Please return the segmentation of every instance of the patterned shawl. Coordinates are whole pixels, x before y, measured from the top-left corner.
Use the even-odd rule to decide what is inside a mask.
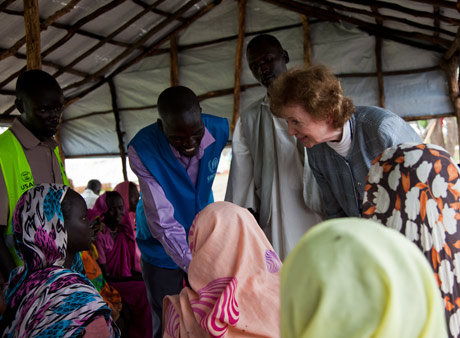
[[[91,321],[100,316],[104,317],[113,336],[118,336],[118,328],[114,327],[110,318],[110,310],[88,279],[79,273],[62,267],[66,259],[67,235],[61,208],[61,203],[69,187],[57,184],[42,184],[35,186],[23,194],[16,205],[13,218],[14,234],[24,266],[19,267],[12,272],[6,294],[7,308],[1,321],[0,330],[2,336],[15,337],[78,337],[83,335],[85,328]]]
[[[164,337],[238,337],[247,335],[253,337],[280,337],[279,302],[279,289],[281,262],[258,224],[250,213],[245,209],[228,202],[217,202],[207,206],[196,217],[190,230],[189,239],[192,257],[188,275],[191,288],[185,287],[179,295],[165,297],[163,308],[163,319]]]
[[[337,218],[318,224],[306,233],[284,262],[281,274],[281,334],[283,338],[337,338],[341,337],[354,338],[363,337],[386,338],[447,338],[446,325],[440,295],[431,267],[416,246],[399,233],[372,221],[355,218]]]
[[[405,143],[385,150],[381,155],[374,160],[369,173],[363,201],[363,217],[375,220],[400,232],[416,244],[425,255],[432,266],[440,287],[451,337],[458,337],[460,332],[460,234],[458,230],[460,215],[460,190],[459,169],[451,157],[443,148],[434,145]]]

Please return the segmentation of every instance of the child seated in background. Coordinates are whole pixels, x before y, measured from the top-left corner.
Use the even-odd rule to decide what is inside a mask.
[[[134,182],[129,181],[125,181],[116,185],[113,190],[119,193],[122,197],[124,201],[126,209],[125,212],[129,214],[130,220],[132,225],[135,233],[136,228],[135,224],[136,210],[137,204],[139,200],[140,196],[139,192],[138,187]]]
[[[136,212],[138,201],[139,203],[140,195],[137,185],[133,182],[129,181],[125,181],[120,183],[115,186],[114,191],[117,191],[122,197],[124,201],[125,209],[125,213],[129,215],[129,219],[131,223],[133,229],[134,237],[136,237]],[[140,264],[141,258],[141,254],[139,249],[136,244],[136,253],[135,270],[141,272],[141,268]]]
[[[102,228],[97,234],[94,243],[98,253],[98,263],[102,271],[104,277],[120,294],[123,300],[124,304],[128,306],[132,315],[132,320],[129,327],[129,337],[133,338],[138,337],[152,337],[152,319],[151,312],[147,297],[145,286],[141,273],[136,270],[135,258],[136,246],[134,233],[129,219],[129,215],[125,212],[126,208],[123,200],[120,194],[114,191],[107,191],[97,199],[93,209],[88,211],[88,216],[91,221],[98,217],[103,224]]]
[[[111,310],[88,279],[83,275],[71,269],[73,258],[80,251],[89,249],[91,245],[91,234],[90,225],[86,217],[87,210],[85,202],[81,196],[67,186],[56,184],[39,184],[24,193],[17,203],[13,217],[14,235],[24,266],[15,269],[10,277],[6,297],[6,309],[0,321],[0,332],[1,336],[30,337],[44,336],[75,337],[119,337],[119,331],[110,316]]]

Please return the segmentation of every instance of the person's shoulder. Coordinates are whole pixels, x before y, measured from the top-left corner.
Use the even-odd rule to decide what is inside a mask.
[[[399,121],[403,121],[401,117],[394,113],[386,109],[380,107],[374,106],[356,106],[354,116],[357,120],[366,123],[373,123],[380,124],[382,121],[390,119],[395,119]]]
[[[260,98],[259,98],[241,110],[240,115],[240,117],[244,118],[248,118],[256,116],[261,110],[261,106],[264,104],[269,104],[264,102],[265,98],[265,96]]]
[[[137,142],[151,135],[155,134],[156,130],[155,125],[157,124],[155,123],[148,125],[139,130],[131,140],[129,143],[129,146],[133,145]]]
[[[229,129],[229,123],[227,118],[221,117],[214,115],[206,114],[202,114],[202,118],[204,122],[205,126],[212,135],[213,131],[217,130],[222,131],[228,131]]]

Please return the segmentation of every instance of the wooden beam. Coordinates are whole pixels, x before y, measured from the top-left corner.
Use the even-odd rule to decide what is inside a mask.
[[[240,104],[240,88],[242,71],[243,55],[243,51],[245,31],[245,26],[246,6],[247,0],[238,0],[238,36],[236,52],[235,63],[234,86],[233,104],[233,108],[232,119],[230,129],[232,134],[239,116]]]
[[[385,108],[385,102],[384,81],[382,63],[382,38],[379,36],[375,36],[376,41],[375,42],[375,55],[376,59],[377,79],[378,83],[379,105],[380,107]],[[378,16],[378,7],[371,6],[372,11],[376,14],[376,22],[378,26],[383,26],[383,19]]]
[[[445,72],[448,85],[449,96],[451,101],[452,106],[457,120],[458,136],[460,141],[460,98],[459,81],[460,79],[458,75],[459,59],[458,52],[451,57],[449,60],[441,59],[440,65]]]
[[[19,116],[20,115],[0,115],[0,124],[5,124],[9,126],[13,122],[15,118]]]
[[[141,0],[132,0],[134,3],[144,8],[150,10],[148,11],[156,14],[167,18],[168,17],[172,14],[170,13],[168,13],[158,9],[154,7],[152,8]],[[184,19],[180,18],[178,18],[178,21],[184,21]]]
[[[170,43],[170,85],[173,86],[179,85],[179,75],[178,54],[178,36],[179,35],[175,34],[171,36]]]
[[[105,38],[100,41],[70,62],[67,66],[61,69],[53,75],[56,77],[60,75],[66,71],[70,67],[72,67],[90,55],[105,44],[107,42],[111,40],[116,36],[125,30],[148,13],[150,9],[157,5],[162,3],[165,0],[160,0],[149,6],[149,8],[143,10],[119,27]],[[91,78],[91,75],[89,75],[84,78]],[[128,48],[132,47],[130,44]],[[138,47],[144,47],[139,45]]]
[[[6,0],[0,4],[0,11],[3,11],[5,9],[11,4],[17,0]]]
[[[410,1],[416,2],[428,4],[438,5],[444,7],[452,9],[455,9],[456,7],[456,3],[451,1],[435,0],[412,0]],[[458,1],[457,2],[458,4]]]
[[[75,23],[65,36],[60,39],[46,50],[42,53],[42,57],[45,57],[50,54],[58,48],[62,46],[63,44],[71,39],[82,26],[102,15],[126,1],[127,0],[114,0],[109,3],[96,9],[88,15],[82,18]]]
[[[208,46],[224,42],[236,40],[238,39],[238,34],[217,39],[206,41],[190,44],[179,46],[179,51],[191,49]],[[245,37],[254,36],[262,34],[267,34],[279,31],[300,27],[302,23],[296,23],[288,25],[276,27],[262,30],[254,31],[247,33],[245,33]]]
[[[40,28],[39,15],[38,0],[23,0],[24,12],[25,33],[27,57],[27,69],[41,69],[40,42]]]
[[[81,29],[76,30],[77,34],[91,38],[101,41],[105,39],[105,37],[98,34]],[[57,22],[53,22],[50,26],[68,31],[73,29],[73,26]],[[7,14],[19,16],[24,17],[24,11],[14,10],[0,10],[2,12]],[[121,41],[114,40],[110,40],[106,42],[118,46],[125,47],[125,48],[130,46],[130,43]],[[40,17],[40,22],[43,23],[46,21]],[[144,47],[139,47],[138,49],[142,50]]]
[[[197,96],[199,102],[209,99],[233,94],[235,88],[231,87],[233,88],[229,88],[215,91],[211,91]],[[113,112],[113,110],[103,111],[93,112],[82,115],[75,117],[63,120],[65,123],[84,118],[92,116],[108,114]],[[137,107],[132,107],[118,108],[119,112],[128,111],[137,111],[157,109],[157,104]],[[240,87],[240,91],[243,92],[250,88],[258,87],[261,85],[258,83],[253,83],[255,84],[244,85]],[[1,119],[2,115],[0,115],[0,123]]]
[[[444,60],[449,60],[454,54],[454,53],[458,52],[458,51],[460,47],[460,26],[457,31],[456,37],[449,48],[446,52],[443,57]]]
[[[447,117],[451,117],[455,116],[455,113],[453,112],[449,112],[451,113],[441,113],[430,115],[423,115],[411,116],[407,116],[401,117],[407,122],[423,120],[436,119]]]
[[[440,23],[439,15],[441,14],[439,5],[433,5],[433,15],[434,19],[433,20],[433,24],[436,29],[433,34],[435,37],[439,37],[439,33]]]
[[[113,112],[115,118],[116,126],[116,134],[117,134],[120,153],[122,164],[123,177],[126,182],[128,179],[127,173],[126,158],[126,153],[123,138],[124,138],[124,134],[121,129],[120,116],[118,108],[118,103],[116,90],[115,85],[112,79],[108,81],[110,89],[111,97]]]
[[[307,16],[302,14],[301,16],[303,31],[303,47],[304,67],[308,67],[312,65],[312,45],[310,31],[310,25]]]
[[[113,78],[120,73],[143,59],[148,56],[155,51],[158,47],[162,45],[169,40],[169,36],[167,36],[154,43],[145,51],[124,63],[111,73],[109,77]],[[171,34],[177,33],[186,28],[198,19],[213,9],[214,7],[218,5],[216,2],[213,2],[208,5],[202,10],[193,16],[186,19],[188,20],[172,31]],[[107,78],[104,78],[98,82],[90,87],[84,90],[76,95],[72,96],[65,104],[68,105],[85,96],[97,88],[98,88],[107,82]]]
[[[395,3],[374,0],[370,2],[369,0],[342,0],[342,2],[352,3],[367,6],[371,5],[378,8],[391,9],[391,10],[416,17],[428,18],[431,19],[432,15],[430,12],[411,9]],[[439,17],[440,20],[450,24],[456,25],[460,25],[460,21],[458,18],[454,18],[441,15]],[[431,4],[436,4],[448,8],[453,8],[454,3],[450,2],[434,0],[430,2],[425,2]],[[319,0],[309,0],[317,3],[327,3],[327,1]],[[342,5],[337,5],[334,3],[329,3],[334,7],[340,9]],[[348,7],[348,11],[360,11],[357,9],[353,9],[352,7]],[[392,17],[392,19],[397,20],[396,17]],[[399,3],[404,3],[403,1],[399,1]],[[384,19],[388,21],[388,17]]]
[[[341,21],[348,22],[357,26],[362,29],[367,31],[374,35],[385,35],[388,39],[395,35],[400,37],[404,37],[410,39],[416,39],[440,46],[446,46],[450,44],[449,40],[442,38],[438,38],[423,33],[415,32],[408,32],[396,29],[392,29],[387,27],[379,27],[378,25],[367,22],[345,14],[341,14],[337,12],[333,14],[329,11],[318,7],[290,0],[264,0],[264,1],[289,10],[312,17],[313,16],[324,20],[336,22]],[[337,5],[332,6],[332,3],[325,1],[320,2],[330,4],[334,9]],[[460,24],[460,20],[454,19],[449,21],[454,21]],[[379,2],[374,0],[373,4]]]
[[[55,21],[62,16],[66,14],[73,9],[76,4],[82,0],[71,0],[66,6],[61,9],[57,11],[52,15],[44,22],[40,24],[40,31],[47,29],[49,25],[50,25]],[[15,54],[26,42],[26,36],[20,39],[11,47],[4,52],[0,53],[0,61],[10,56]]]
[[[113,60],[98,70],[90,77],[78,82],[76,82],[66,87],[67,90],[73,88],[77,88],[89,82],[102,75],[109,71],[112,67],[131,55],[136,48],[141,45],[149,39],[154,35],[170,24],[193,7],[199,0],[191,0],[186,3],[169,17],[156,25],[146,33],[140,37],[137,41],[135,41],[131,47],[126,49],[120,54],[113,58]]]

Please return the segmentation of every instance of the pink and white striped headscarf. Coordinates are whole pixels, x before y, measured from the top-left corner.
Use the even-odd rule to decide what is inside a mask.
[[[251,214],[245,209],[228,202],[217,202],[208,206],[197,215],[189,233],[189,243],[192,254],[192,260],[189,269],[189,280],[191,288],[185,287],[179,295],[165,297],[163,319],[164,337],[238,337],[247,335],[253,337],[280,337],[280,299],[279,295],[281,262],[261,229]]]

